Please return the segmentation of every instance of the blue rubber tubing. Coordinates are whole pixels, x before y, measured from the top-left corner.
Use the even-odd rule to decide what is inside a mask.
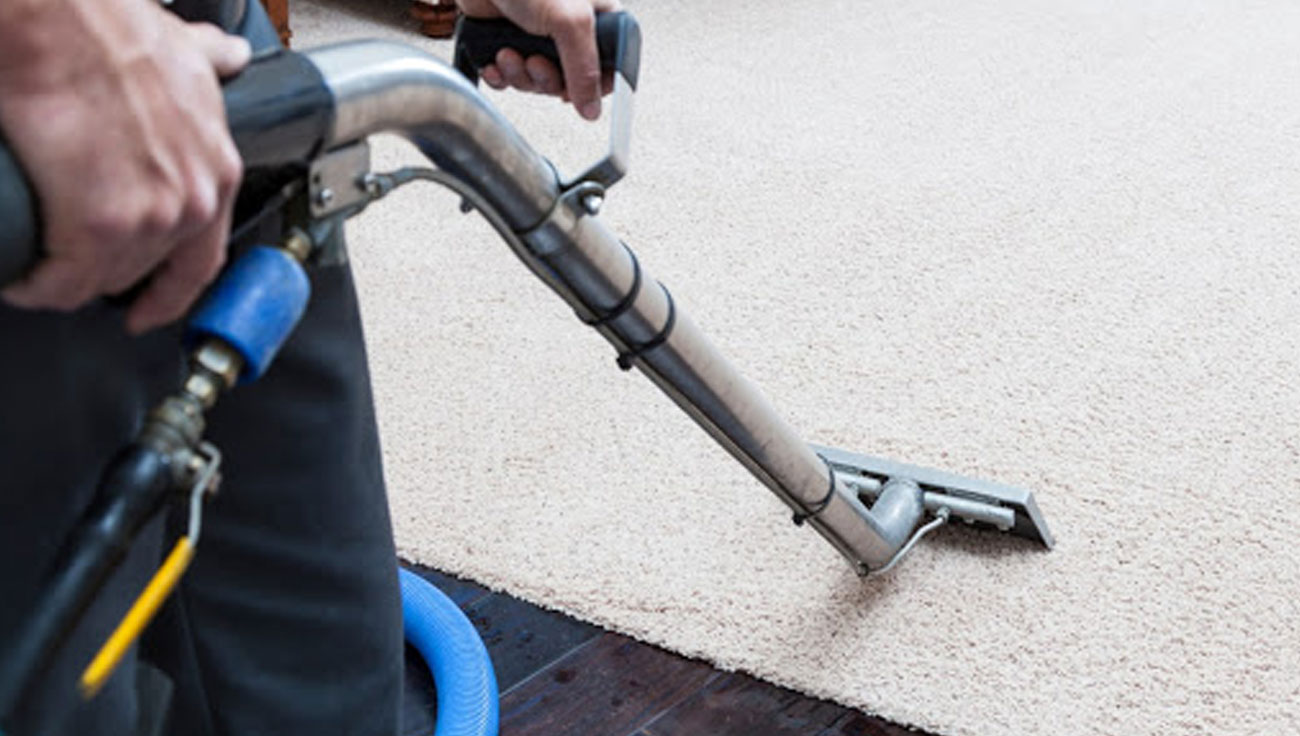
[[[433,585],[416,574],[399,568],[405,639],[420,652],[432,673],[437,695],[437,711],[435,736],[497,736],[499,721],[498,687],[490,657],[475,627],[455,603]]]

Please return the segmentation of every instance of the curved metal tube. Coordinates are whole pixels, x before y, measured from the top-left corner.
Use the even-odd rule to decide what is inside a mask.
[[[534,152],[506,119],[488,103],[462,75],[442,61],[409,46],[394,42],[358,41],[328,46],[306,52],[308,59],[317,66],[335,100],[335,118],[325,140],[326,149],[360,140],[373,133],[390,132],[405,136],[441,168],[466,182],[489,200],[515,230],[525,230],[538,224],[554,206],[560,191],[555,171],[541,156]]]
[[[460,74],[441,61],[400,43],[365,41],[332,46],[307,52],[322,74],[336,101],[335,118],[325,147],[343,145],[383,131],[408,136],[428,157],[495,208],[510,232],[502,232],[523,261],[588,321],[607,314],[636,290],[625,310],[604,320],[597,329],[629,359],[757,477],[864,573],[884,566],[904,544],[923,512],[919,489],[869,510],[858,497],[774,410],[758,390],[736,371],[680,310],[672,306],[669,292],[643,271],[638,279],[635,257],[599,219],[584,210],[579,197],[564,197],[553,169]],[[669,337],[653,348],[637,351],[666,331]]]

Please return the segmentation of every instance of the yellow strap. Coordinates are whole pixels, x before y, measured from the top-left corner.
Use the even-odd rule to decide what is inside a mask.
[[[108,679],[131,645],[142,633],[181,578],[193,557],[195,549],[187,536],[181,536],[171,552],[109,638],[83,673],[80,680],[80,690],[85,700],[93,697]]]

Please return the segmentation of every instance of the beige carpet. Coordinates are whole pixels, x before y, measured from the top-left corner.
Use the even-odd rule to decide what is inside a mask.
[[[634,2],[647,38],[630,179],[615,189],[605,214],[696,320],[813,440],[1031,487],[1060,541],[1054,552],[962,529],[944,529],[888,577],[861,582],[815,533],[790,525],[787,511],[638,375],[615,370],[612,350],[530,275],[478,219],[457,214],[453,196],[428,188],[397,195],[353,227],[400,547],[405,555],[676,650],[944,734],[1300,734],[1300,89],[1300,5],[1291,0],[1129,3],[1067,0]],[[548,99],[494,96],[537,148],[576,168],[598,152],[604,134]],[[340,37],[402,35],[404,3],[295,4],[299,45]],[[385,142],[376,153],[381,166],[412,159],[404,146]]]

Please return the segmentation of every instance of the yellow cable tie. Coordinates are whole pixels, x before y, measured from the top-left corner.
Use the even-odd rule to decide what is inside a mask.
[[[80,681],[80,693],[87,700],[93,697],[107,681],[129,648],[133,644],[156,614],[161,605],[176,586],[194,556],[195,548],[188,536],[182,536],[114,631],[82,674]]]

